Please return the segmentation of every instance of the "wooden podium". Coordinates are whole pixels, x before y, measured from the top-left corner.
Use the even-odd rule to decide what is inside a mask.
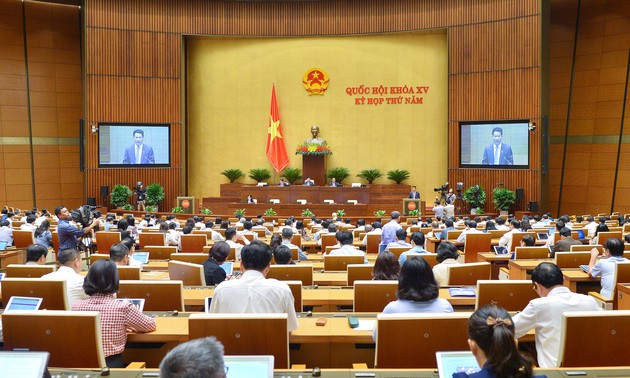
[[[402,212],[404,215],[408,215],[409,211],[412,210],[419,210],[419,215],[421,216],[423,212],[423,207],[425,206],[424,201],[419,200],[421,199],[416,199],[404,198],[403,201],[402,208]]]
[[[305,180],[308,176],[314,181],[316,186],[325,186],[327,182],[326,179],[326,155],[302,155],[303,159],[303,171],[302,175]]]
[[[177,206],[183,207],[185,215],[186,214],[193,214],[197,211],[195,211],[196,207],[196,201],[194,197],[185,197],[181,196],[183,197],[177,197]]]

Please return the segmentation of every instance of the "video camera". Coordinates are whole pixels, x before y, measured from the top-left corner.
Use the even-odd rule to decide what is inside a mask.
[[[449,183],[450,182],[446,182],[445,184],[437,188],[434,188],[434,191],[437,192],[444,192],[448,191]]]
[[[93,206],[88,205],[84,205],[76,209],[71,211],[72,220],[80,224],[84,227],[90,226],[93,221],[95,216],[94,212],[96,208]]]

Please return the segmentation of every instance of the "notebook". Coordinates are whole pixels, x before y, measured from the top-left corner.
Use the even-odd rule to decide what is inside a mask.
[[[476,294],[474,288],[470,287],[463,287],[459,288],[449,288],[449,293],[451,297],[476,297]]]
[[[119,299],[115,299],[119,302],[129,302],[133,305],[141,312],[143,311],[145,303],[145,299],[139,298],[117,298]]]
[[[468,351],[459,351],[455,352],[436,352],[436,356],[439,378],[452,378],[453,374],[463,372],[469,374],[477,372],[481,370],[472,352]]]
[[[0,366],[3,366],[0,370],[0,378],[18,377],[27,378],[39,378],[43,377],[47,367],[49,356],[49,352],[36,352],[14,351],[0,351]]]
[[[133,259],[141,262],[143,265],[148,263],[149,259],[149,252],[134,252],[132,256]]]
[[[43,300],[42,298],[28,297],[12,296],[9,300],[5,308],[5,312],[16,310],[27,311],[33,311],[38,310]]]
[[[539,232],[541,233],[537,233],[537,236],[538,240],[548,240],[549,236],[549,233],[545,232]]]
[[[226,275],[232,275],[233,273],[233,262],[225,262],[219,266],[225,271]]]
[[[224,362],[228,378],[273,378],[274,356],[266,356],[262,355],[252,356],[225,356],[224,357]]]
[[[4,241],[0,241],[0,251],[2,251],[6,250],[6,248],[8,244],[8,242]]]
[[[506,247],[504,246],[493,246],[495,253],[495,254],[500,255],[508,254],[508,251]]]

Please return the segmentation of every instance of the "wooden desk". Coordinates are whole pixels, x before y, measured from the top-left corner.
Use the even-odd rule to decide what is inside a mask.
[[[527,280],[530,272],[537,266],[542,262],[555,262],[555,259],[535,259],[531,260],[508,260],[509,278],[512,280]]]
[[[492,252],[485,253],[478,253],[478,262],[487,262],[491,263],[491,279],[499,279],[499,272],[502,267],[507,267],[509,260],[510,262],[511,254],[499,255]]]
[[[601,288],[600,279],[599,277],[595,278],[590,277],[589,275],[580,269],[567,269],[563,269],[564,282],[564,286],[568,287],[571,291],[586,294],[590,291],[594,291],[599,292]]]
[[[12,249],[0,252],[0,268],[6,268],[10,264],[26,264],[26,249],[21,248],[19,249]]]

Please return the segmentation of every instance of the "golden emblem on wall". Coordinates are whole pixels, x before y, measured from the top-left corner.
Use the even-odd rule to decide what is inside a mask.
[[[309,95],[323,95],[327,88],[328,88],[329,78],[325,71],[320,68],[312,68],[307,70],[303,77],[303,84],[305,88]]]

